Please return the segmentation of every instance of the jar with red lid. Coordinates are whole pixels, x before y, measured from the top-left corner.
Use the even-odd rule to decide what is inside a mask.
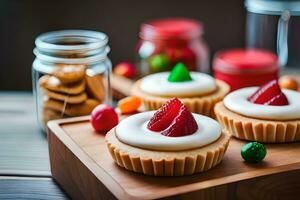
[[[271,80],[278,78],[278,73],[279,69],[278,62],[278,57],[274,54],[268,51],[263,50],[259,49],[230,49],[219,52],[215,55],[213,62],[213,69],[215,78],[222,80],[226,82],[231,86],[231,90],[235,90],[240,88],[252,86],[258,86],[263,84]]]
[[[202,37],[203,33],[203,27],[201,23],[195,20],[173,18],[175,19],[162,19],[150,21],[142,24],[140,32],[140,39],[137,45],[138,69],[140,76],[151,73],[170,70],[176,63],[181,62],[185,64],[190,70],[197,71],[208,71],[208,48]]]

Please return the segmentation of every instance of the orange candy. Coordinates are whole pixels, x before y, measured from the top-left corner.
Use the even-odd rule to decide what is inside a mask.
[[[279,80],[279,84],[281,88],[283,88],[293,90],[298,90],[298,87],[299,85],[296,79],[290,76],[286,75],[284,76],[282,76]]]
[[[118,107],[122,114],[125,114],[132,113],[136,112],[141,105],[142,102],[141,101],[138,97],[134,96],[131,96],[124,98],[119,101],[118,103]]]

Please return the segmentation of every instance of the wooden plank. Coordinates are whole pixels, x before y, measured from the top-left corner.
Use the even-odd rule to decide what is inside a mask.
[[[56,200],[64,200],[69,198],[64,194],[64,193],[56,184],[51,178],[46,178],[14,177],[0,177],[0,199],[33,199]]]
[[[196,199],[223,200],[274,200],[299,200],[300,190],[299,180],[300,176],[300,170],[296,170],[286,173],[281,173],[252,179],[218,186],[210,188],[203,190],[191,192],[183,195],[179,195],[171,197],[163,198],[165,200],[181,200]]]
[[[48,148],[46,135],[38,128],[35,111],[34,101],[31,93],[5,93],[1,92],[0,95],[0,174],[5,175],[24,175],[47,176],[51,176],[49,164]]]
[[[270,175],[270,177],[283,173],[285,173],[276,180],[293,177],[291,174],[296,170],[300,170],[300,143],[267,145],[268,154],[264,162],[257,164],[248,164],[244,162],[240,156],[240,149],[245,142],[233,139],[230,144],[223,160],[220,165],[206,172],[196,175],[181,177],[154,177],[136,174],[123,169],[117,166],[110,157],[104,139],[104,135],[95,133],[92,128],[89,121],[89,117],[81,117],[59,120],[50,124],[49,141],[51,165],[51,169],[54,177],[65,189],[73,198],[84,199],[93,199],[114,195],[120,199],[153,199],[166,198],[171,196],[175,199],[179,197],[183,199],[197,194],[202,195],[213,191],[233,189],[240,183],[251,185],[252,181],[256,179],[263,180]],[[271,177],[268,182],[274,191],[279,190]],[[300,172],[293,181],[299,184]],[[296,194],[300,195],[300,191],[293,190]],[[252,184],[253,190],[258,190]],[[85,184],[85,188],[80,186]]]

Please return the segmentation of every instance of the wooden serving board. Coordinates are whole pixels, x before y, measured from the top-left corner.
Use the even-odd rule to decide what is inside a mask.
[[[218,166],[206,172],[195,175],[180,177],[154,177],[133,173],[117,166],[109,155],[104,139],[104,134],[94,132],[89,122],[89,116],[84,117],[74,118],[52,121],[48,124],[49,128],[48,133],[51,167],[51,171],[54,178],[73,199],[201,199],[293,199],[297,199],[300,195],[300,143],[270,145],[266,145],[268,153],[264,161],[258,164],[248,164],[243,161],[240,155],[240,148],[246,143],[233,138],[223,160]]]

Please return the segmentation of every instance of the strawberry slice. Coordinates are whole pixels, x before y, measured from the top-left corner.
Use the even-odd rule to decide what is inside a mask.
[[[267,102],[266,101],[265,105],[269,105],[278,106],[287,105],[289,104],[287,98],[284,94],[284,93],[281,92],[280,94],[272,98]]]
[[[173,120],[177,115],[180,109],[180,108],[183,104],[176,98],[172,98],[174,99],[171,99],[165,104],[156,112],[155,113],[147,125],[147,128],[152,131],[162,131],[166,129],[171,124]]]
[[[282,92],[278,83],[277,80],[273,80],[263,85],[254,93],[249,97],[246,99],[249,101],[256,104],[273,105],[281,106],[284,105],[288,105],[288,101],[286,97]]]
[[[196,132],[198,128],[198,127],[197,123],[192,114],[186,107],[187,106],[182,105],[177,116],[176,117],[168,128],[161,133],[164,135],[170,137],[178,137],[183,136],[190,135]]]

